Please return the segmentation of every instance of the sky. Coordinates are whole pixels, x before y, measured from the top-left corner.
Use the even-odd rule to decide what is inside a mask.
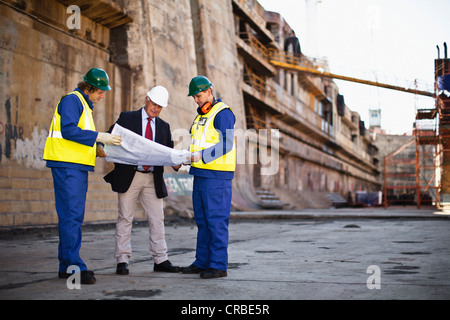
[[[306,2],[311,0],[257,0],[266,10],[280,13],[295,32],[300,41],[302,52],[307,56],[327,59],[331,73],[396,85],[408,88],[414,88],[414,82],[417,78],[418,89],[434,92],[434,61],[438,56],[437,44],[440,48],[440,57],[444,57],[443,43],[447,41],[450,57],[450,0],[318,0],[315,14],[306,14]],[[359,113],[367,128],[369,127],[369,109],[381,109],[381,127],[389,134],[411,134],[415,119],[416,109],[434,108],[436,100],[428,97],[340,80],[334,80],[350,109]]]

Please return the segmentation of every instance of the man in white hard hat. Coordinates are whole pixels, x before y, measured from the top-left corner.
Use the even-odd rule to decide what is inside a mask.
[[[131,244],[131,233],[135,204],[139,200],[148,218],[149,230],[150,250],[154,263],[154,271],[171,272],[178,272],[179,268],[172,265],[167,256],[167,245],[165,239],[163,200],[168,195],[163,176],[164,166],[137,166],[115,163],[114,170],[104,177],[105,181],[111,184],[113,191],[118,192],[118,216],[115,237],[116,241],[115,256],[117,263],[116,273],[122,275],[129,274],[128,264],[132,253]],[[160,144],[173,148],[173,143],[169,124],[158,117],[160,112],[167,107],[169,95],[167,89],[161,86],[156,86],[146,93],[145,106],[136,111],[122,112],[116,122],[121,126]],[[173,167],[177,171],[181,165]],[[108,132],[112,131],[114,125],[112,125]]]

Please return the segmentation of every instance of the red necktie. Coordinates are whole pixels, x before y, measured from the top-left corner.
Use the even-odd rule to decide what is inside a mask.
[[[148,117],[148,122],[146,127],[145,138],[150,139],[148,140],[153,140],[153,132],[151,126],[151,122],[152,118]],[[143,166],[144,170],[147,171],[152,167],[150,166]]]

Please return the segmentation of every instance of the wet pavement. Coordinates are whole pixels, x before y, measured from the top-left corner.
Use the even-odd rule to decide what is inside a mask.
[[[89,300],[134,299],[199,301],[204,300],[250,300],[255,302],[263,300],[373,300],[399,299],[404,300],[429,299],[450,299],[450,215],[430,209],[418,210],[412,207],[383,209],[342,209],[287,211],[233,212],[230,225],[229,262],[228,277],[216,279],[201,279],[195,274],[176,274],[153,272],[153,262],[149,253],[147,226],[140,224],[134,225],[132,234],[133,256],[130,262],[130,274],[126,276],[115,275],[114,242],[114,225],[91,225],[84,228],[81,256],[91,270],[95,271],[97,282],[93,285],[81,285],[81,289],[69,289],[65,279],[57,279],[58,262],[57,257],[58,236],[55,230],[37,229],[16,235],[3,232],[0,242],[0,299],[21,300]],[[169,249],[169,259],[175,265],[188,267],[195,259],[196,227],[193,221],[167,218],[166,238]]]

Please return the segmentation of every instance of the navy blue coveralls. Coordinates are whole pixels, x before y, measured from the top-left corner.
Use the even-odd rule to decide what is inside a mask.
[[[51,168],[53,177],[55,194],[55,204],[59,222],[58,221],[59,237],[60,241],[58,247],[59,273],[66,273],[69,266],[74,265],[78,266],[82,272],[88,269],[79,254],[82,239],[81,226],[84,220],[86,197],[88,186],[88,171],[94,171],[94,167],[75,163],[64,162],[47,160],[46,166]],[[97,139],[98,131],[83,130],[78,127],[78,122],[83,111],[83,107],[79,98],[75,95],[67,95],[61,101],[58,108],[58,111],[61,117],[61,133],[65,139],[73,141],[93,147]],[[91,109],[95,108],[94,107],[88,96],[77,88],[76,91],[81,92]]]
[[[209,170],[191,167],[189,173],[194,176],[193,193],[192,197],[193,201],[194,217],[198,228],[196,252],[196,259],[193,264],[198,267],[204,269],[216,269],[226,271],[228,263],[228,231],[232,194],[232,180],[234,176],[234,172]],[[223,146],[219,155],[215,155],[216,146],[203,150],[202,159],[204,163],[210,162],[230,151],[233,145],[235,117],[232,111],[228,109],[224,109],[217,114],[214,120],[214,127],[222,133],[222,140],[218,142]]]

